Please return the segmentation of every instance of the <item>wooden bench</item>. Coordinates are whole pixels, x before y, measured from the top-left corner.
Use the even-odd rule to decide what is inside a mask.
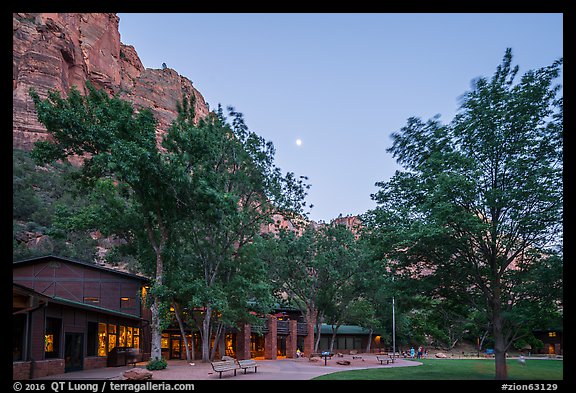
[[[381,356],[377,355],[376,358],[382,365],[384,361],[385,362],[387,363],[385,364],[389,364],[392,359],[388,356]]]
[[[245,360],[237,360],[237,361],[239,368],[243,369],[245,374],[247,373],[247,369],[250,368],[254,368],[256,374],[258,365],[255,360],[251,359],[247,359]]]
[[[221,378],[223,372],[230,371],[234,371],[234,376],[236,376],[236,370],[240,368],[236,361],[232,360],[224,360],[226,361],[221,361],[211,362],[212,367],[214,371],[219,373],[219,378]]]

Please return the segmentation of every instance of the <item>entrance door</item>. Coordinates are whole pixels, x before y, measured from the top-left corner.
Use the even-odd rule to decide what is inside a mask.
[[[179,335],[171,335],[170,340],[171,341],[170,346],[170,359],[180,359],[181,357],[181,336]]]
[[[277,356],[284,357],[286,356],[286,342],[287,336],[282,335],[277,337]]]
[[[65,333],[65,372],[78,371],[83,369],[83,333]]]

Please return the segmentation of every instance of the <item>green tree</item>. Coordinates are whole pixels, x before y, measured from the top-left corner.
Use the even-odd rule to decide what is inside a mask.
[[[318,306],[320,294],[320,286],[317,262],[315,258],[315,229],[309,224],[298,232],[289,229],[279,228],[276,234],[268,235],[260,256],[269,266],[270,280],[276,293],[279,297],[285,294],[292,304],[301,311],[309,325],[318,320]]]
[[[74,221],[79,221],[84,211],[89,209],[92,204],[91,195],[86,195],[79,190],[74,179],[76,169],[68,164],[53,164],[49,169],[36,167],[29,152],[13,149],[13,259],[19,259],[41,255],[54,254],[84,260],[93,260],[96,254],[96,241],[92,239],[91,232],[96,228],[87,226],[81,227],[77,225],[66,225],[64,218],[78,216]],[[36,241],[31,241],[31,233],[35,237]]]
[[[509,347],[536,320],[528,314],[557,308],[561,298],[552,303],[546,287],[539,285],[541,267],[552,262],[561,267],[562,184],[563,108],[560,87],[554,84],[561,71],[562,60],[555,61],[552,65],[527,72],[515,83],[518,67],[512,67],[512,52],[509,48],[491,79],[479,78],[473,83],[473,89],[464,95],[459,112],[449,125],[441,125],[437,118],[426,122],[410,117],[406,126],[393,135],[394,144],[389,150],[406,170],[395,174],[390,181],[376,184],[381,188],[373,197],[379,206],[366,216],[382,243],[382,251],[392,261],[397,274],[409,276],[430,276],[436,283],[436,296],[483,299],[481,306],[490,322],[496,357],[496,379],[507,379],[505,355]],[[561,286],[561,275],[548,280]]]
[[[73,87],[65,100],[58,92],[49,92],[48,97],[42,100],[36,92],[31,92],[38,114],[38,120],[44,125],[51,136],[51,140],[37,142],[32,154],[38,164],[47,164],[58,160],[64,161],[73,156],[80,157],[82,161],[79,179],[87,186],[92,186],[105,179],[110,179],[126,189],[125,197],[131,200],[130,204],[138,214],[139,221],[147,236],[148,257],[153,253],[154,269],[154,283],[151,293],[156,294],[162,292],[164,269],[163,253],[169,241],[172,227],[182,213],[179,208],[177,194],[181,192],[176,188],[187,181],[182,178],[182,173],[175,169],[158,148],[156,140],[156,122],[149,110],[141,109],[136,115],[131,104],[116,97],[109,97],[105,91],[98,90],[88,83],[86,97]],[[161,359],[161,315],[158,296],[156,295],[150,306],[152,313],[152,359]]]
[[[317,331],[320,332],[321,322],[325,322],[332,325],[332,336],[330,342],[330,351],[332,351],[337,332],[341,325],[350,322],[357,301],[363,292],[362,281],[358,279],[359,273],[366,268],[366,254],[361,243],[345,225],[334,223],[318,228],[316,234],[315,257],[318,261],[319,271],[319,280],[321,284],[321,288],[318,307],[322,317],[318,321]],[[320,335],[319,333],[316,342],[316,352],[318,349]]]
[[[316,331],[320,332],[320,328],[326,317],[335,325],[335,331],[346,320],[352,301],[357,297],[355,275],[361,270],[364,256],[353,234],[343,225],[327,225],[316,228],[311,224],[295,230],[281,229],[273,236],[269,237],[261,257],[269,264],[271,280],[278,295],[285,294],[300,310],[309,324],[314,322]],[[320,333],[313,339],[315,351],[318,350]]]
[[[184,99],[179,108],[179,115],[166,136],[164,143],[169,159],[190,174],[191,181],[202,192],[193,205],[187,206],[196,212],[179,223],[179,255],[185,254],[186,258],[175,258],[182,267],[178,269],[188,280],[175,280],[170,282],[187,308],[202,308],[200,331],[202,342],[202,360],[207,361],[214,357],[215,346],[210,350],[210,343],[216,331],[214,342],[217,343],[227,327],[251,319],[249,311],[268,311],[272,303],[270,291],[262,265],[246,247],[251,245],[257,238],[263,226],[268,224],[272,215],[279,213],[289,216],[295,216],[303,212],[307,186],[291,173],[283,174],[274,164],[275,149],[272,144],[248,129],[244,122],[242,114],[228,107],[229,121],[219,105],[218,110],[195,124],[193,107]],[[181,297],[185,294],[189,294],[188,300]],[[194,289],[188,292],[182,288]],[[185,272],[193,272],[192,277]]]

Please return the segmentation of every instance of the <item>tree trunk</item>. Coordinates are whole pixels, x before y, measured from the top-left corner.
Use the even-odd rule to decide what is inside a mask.
[[[150,325],[151,327],[151,360],[157,360],[161,359],[162,355],[161,350],[161,339],[160,320],[158,306],[158,299],[154,297],[153,303],[150,308],[152,320]]]
[[[370,330],[368,338],[368,341],[366,349],[366,353],[371,353],[371,342],[373,333],[373,329],[371,327]]]
[[[162,253],[168,238],[167,232],[163,226],[160,226],[161,233],[161,237],[159,245],[157,243],[154,236],[154,232],[149,222],[145,222],[146,230],[150,242],[156,254],[156,275],[154,283],[154,286],[159,287],[163,285],[163,262]],[[151,359],[162,359],[161,346],[161,318],[159,310],[159,304],[161,300],[157,296],[153,296],[153,302],[151,306],[151,314],[152,319],[151,324],[151,336],[152,340],[151,347]],[[161,215],[157,215],[160,221]]]
[[[178,323],[181,335],[183,339],[183,341],[186,353],[186,358],[188,362],[191,362],[190,349],[188,345],[188,341],[186,335],[186,334],[182,320],[181,314],[181,310],[177,302],[173,302],[173,307],[175,311],[175,315]]]
[[[316,321],[316,327],[317,335],[314,347],[314,352],[318,352],[318,349],[321,336],[321,328],[323,317],[323,315],[319,315]]]
[[[210,345],[211,331],[210,327],[211,315],[212,311],[211,306],[206,306],[206,308],[203,321],[202,322],[202,362],[210,362]]]
[[[332,333],[329,350],[330,353],[333,353],[334,343],[336,338],[338,327],[337,325],[336,329],[334,329],[334,325],[332,325]]]
[[[161,300],[155,296],[153,298],[153,303],[151,306],[152,321],[151,322],[151,334],[152,338],[151,349],[151,359],[162,359],[161,346],[161,338],[162,334],[161,327],[161,318],[159,310],[159,304]],[[161,286],[163,282],[163,261],[161,253],[161,248],[156,248],[156,276],[154,285]]]
[[[215,334],[214,335],[214,343],[211,349],[210,358],[212,361],[215,357],[216,351],[220,345],[220,338],[222,330],[222,323],[218,323]],[[224,354],[220,352],[220,357],[224,356]]]
[[[498,380],[508,380],[506,358],[506,346],[503,328],[503,319],[501,309],[501,288],[500,283],[497,279],[494,288],[494,295],[492,307],[492,311],[493,333],[495,345],[494,344],[495,360],[495,378]]]

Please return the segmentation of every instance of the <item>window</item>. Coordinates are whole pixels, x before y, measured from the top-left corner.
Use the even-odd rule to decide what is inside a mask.
[[[549,332],[548,335],[550,337],[556,337],[556,332]]]
[[[136,348],[140,348],[140,329],[135,327],[133,329],[133,347]]]
[[[84,297],[83,299],[84,303],[93,304],[99,304],[99,298],[97,297]]]
[[[123,309],[130,308],[134,308],[134,299],[129,297],[121,297],[120,300],[120,308]]]
[[[114,348],[117,346],[116,343],[117,336],[116,333],[116,325],[113,325],[109,324],[108,327],[108,352],[109,352]]]
[[[107,325],[104,323],[99,323],[98,326],[98,356],[106,356],[107,352],[107,345],[106,347],[107,341]]]
[[[127,346],[126,333],[126,327],[124,326],[120,326],[119,329],[119,342],[118,346],[123,347]]]
[[[126,346],[131,347],[133,347],[133,328],[131,327],[127,327],[127,341]]]
[[[60,342],[61,320],[56,318],[52,318],[48,317],[46,320],[46,325],[44,341],[45,357],[48,358],[58,358],[60,350]]]
[[[88,322],[87,327],[87,356],[96,356],[98,347],[98,323],[94,322]]]
[[[24,344],[24,335],[26,323],[26,315],[18,314],[13,316],[13,332],[12,336],[13,350],[13,361],[17,361],[24,360],[23,352]]]

